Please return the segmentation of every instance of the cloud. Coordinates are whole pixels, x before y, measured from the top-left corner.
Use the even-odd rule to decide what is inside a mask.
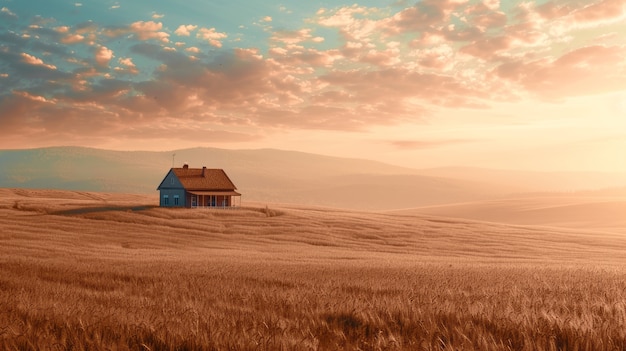
[[[113,51],[104,46],[99,46],[95,51],[95,60],[98,65],[104,67],[108,67],[109,63],[114,56]]]
[[[65,26],[60,26],[53,29],[59,33],[68,33],[70,28],[71,27]]]
[[[139,73],[138,69],[134,63],[131,58],[120,58],[119,57],[118,62],[122,67],[116,67],[115,66],[114,71],[119,74],[124,74],[135,75]]]
[[[516,83],[526,90],[534,93],[541,98],[553,99],[623,90],[626,89],[626,46],[607,46],[593,45],[572,50],[557,58],[545,58],[527,62],[516,60],[504,63],[495,69],[494,73],[499,77]]]
[[[471,86],[456,78],[444,75],[414,72],[406,69],[396,68],[388,68],[375,71],[365,71],[333,72],[318,78],[336,88],[350,92],[354,103],[367,104],[387,108],[391,105],[396,106],[393,110],[406,116],[411,115],[412,108],[419,110],[419,104],[423,104],[450,107],[480,107],[484,105],[482,98],[488,98],[489,92],[483,91],[477,86]]]
[[[211,29],[204,28],[200,28],[197,33],[197,37],[206,41],[211,45],[216,47],[221,48],[222,46],[221,40],[227,38],[227,33],[217,32],[215,28],[209,28]]]
[[[559,0],[552,0],[536,7],[531,7],[526,11],[530,13],[528,16],[532,16],[532,13],[536,13],[539,18],[551,24],[551,27],[562,32],[567,32],[582,28],[591,28],[599,26],[612,24],[626,19],[626,1],[622,0],[598,0],[591,2],[579,2]]]
[[[130,31],[136,35],[139,40],[144,40],[155,39],[165,43],[169,42],[169,34],[163,31],[161,31],[162,27],[162,23],[158,22],[150,21],[139,21],[132,23],[129,27]]]
[[[199,26],[195,25],[181,25],[176,29],[175,34],[176,34],[180,36],[190,36],[192,31],[193,31]]]
[[[9,20],[13,20],[18,18],[18,16],[9,9],[6,7],[2,7],[0,10],[0,18],[8,19]]]
[[[391,17],[381,22],[382,26],[387,32],[395,34],[413,32],[420,32],[435,28],[450,21],[450,15],[453,11],[462,6],[467,1],[441,0],[425,0],[419,2],[414,6],[402,10]]]
[[[18,96],[20,96],[35,102],[50,103],[54,103],[54,101],[48,99],[43,96],[35,95],[30,94],[29,92],[21,91],[14,91],[13,93]]]
[[[521,96],[556,101],[573,96],[587,95],[626,89],[626,49],[615,25],[605,28],[619,34],[603,37],[602,45],[591,40],[606,31],[593,29],[579,35],[578,29],[612,23],[623,14],[623,1],[605,0],[588,3],[553,0],[541,5],[524,2],[505,14],[498,0],[470,1],[423,0],[410,7],[373,8],[356,5],[319,10],[314,17],[288,30],[264,26],[270,40],[250,44],[245,34],[232,34],[191,24],[170,28],[158,21],[133,21],[114,27],[91,21],[70,25],[44,18],[34,18],[25,25],[12,24],[11,30],[0,33],[0,59],[2,63],[0,94],[0,110],[11,114],[10,123],[28,132],[41,123],[40,129],[62,134],[69,130],[84,131],[79,124],[97,127],[109,132],[124,133],[124,125],[134,130],[124,135],[140,138],[141,130],[158,140],[171,125],[189,133],[199,124],[201,131],[229,133],[236,140],[238,128],[302,129],[361,131],[377,126],[419,121],[440,111],[458,108],[485,108],[497,102],[510,101]],[[425,141],[415,140],[385,141],[400,149],[433,147],[467,141],[459,140]],[[231,35],[239,48],[229,48],[223,43]],[[170,44],[171,35],[189,38]],[[243,141],[252,134],[240,133]],[[108,122],[94,122],[99,117]]]
[[[304,72],[308,70],[308,67],[331,67],[335,61],[340,59],[343,57],[339,51],[340,50],[327,50],[307,49],[298,47],[296,48],[290,48],[274,47],[269,50],[270,56],[277,62],[281,64],[286,71]]]
[[[136,67],[134,63],[133,63],[131,58],[121,58],[117,61],[121,64],[127,67]]]
[[[312,41],[316,42],[323,41],[323,38],[315,37],[314,39],[311,33],[313,30],[306,28],[305,29],[295,30],[292,31],[288,30],[278,30],[273,32],[270,39],[275,42],[287,45],[294,45],[303,42],[308,41]]]
[[[626,1],[622,0],[603,0],[577,10],[573,13],[573,17],[576,22],[588,23],[611,22],[624,19],[626,14]]]
[[[339,8],[333,11],[329,11],[325,9],[321,9],[316,13],[319,17],[316,21],[317,24],[325,27],[330,27],[339,28],[341,36],[350,41],[359,41],[367,39],[371,35],[378,32],[379,28],[379,23],[375,20],[368,18],[379,11],[375,8],[371,8],[355,5]]]
[[[500,7],[500,0],[483,0],[482,4],[491,10],[497,11]]]
[[[82,42],[86,39],[85,38],[83,35],[77,34],[69,34],[65,36],[59,41],[64,44],[74,44]]]
[[[417,61],[422,67],[439,71],[448,71],[452,69],[456,63],[461,60],[456,60],[456,54],[453,48],[450,45],[442,44],[431,48],[416,50],[412,55],[417,58]]]
[[[56,66],[48,64],[46,64],[40,59],[26,53],[22,53],[21,56],[22,58],[22,62],[26,63],[30,65],[35,65],[45,67],[52,70],[56,70],[57,68]]]
[[[154,11],[151,17],[154,19],[159,19],[165,17],[165,15],[163,14],[159,14],[155,12]]]
[[[116,38],[132,33],[135,38],[144,41],[154,39],[164,43],[168,43],[170,34],[162,30],[163,26],[161,22],[147,21],[137,21],[127,26],[108,27],[103,30],[103,34],[109,37]]]
[[[484,38],[462,47],[459,52],[468,54],[485,60],[489,60],[499,53],[511,48],[513,43],[513,38],[508,36],[499,36],[497,37],[490,37]]]
[[[464,13],[467,17],[468,24],[477,28],[482,32],[492,28],[503,28],[507,23],[508,19],[506,14],[502,11],[498,11],[499,1],[492,1],[485,3],[479,3],[464,9]]]

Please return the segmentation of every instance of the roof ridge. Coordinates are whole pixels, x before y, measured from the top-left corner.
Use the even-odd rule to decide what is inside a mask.
[[[187,190],[232,190],[236,190],[237,188],[223,168],[172,168],[171,170],[178,179],[183,188]]]

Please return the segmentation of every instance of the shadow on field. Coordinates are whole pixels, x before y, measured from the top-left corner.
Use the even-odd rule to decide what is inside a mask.
[[[142,211],[159,207],[155,205],[141,205],[139,206],[111,206],[95,207],[79,208],[53,212],[50,214],[57,215],[80,215],[84,214],[104,212],[117,211],[122,211],[126,212],[131,211]]]

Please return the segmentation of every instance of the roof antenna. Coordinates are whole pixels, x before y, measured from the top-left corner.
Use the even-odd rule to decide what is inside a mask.
[[[175,164],[175,158],[176,154],[174,152],[172,155],[172,168],[174,168]]]

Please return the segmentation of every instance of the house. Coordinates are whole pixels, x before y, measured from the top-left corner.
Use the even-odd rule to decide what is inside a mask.
[[[227,175],[223,169],[191,168],[186,164],[181,168],[171,168],[163,180],[157,188],[160,192],[160,207],[184,207],[188,208],[207,207],[229,208],[240,205],[241,194],[236,191],[236,187]]]

